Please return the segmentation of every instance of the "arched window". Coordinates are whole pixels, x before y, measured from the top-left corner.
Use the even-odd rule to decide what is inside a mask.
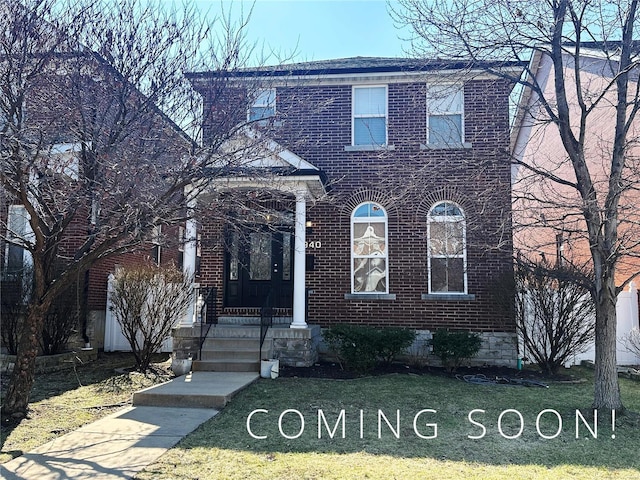
[[[383,207],[373,202],[366,202],[356,207],[351,215],[352,275],[352,293],[362,293],[381,294],[388,293],[388,286],[387,275],[388,269],[387,214]]]
[[[429,293],[467,293],[466,265],[466,229],[464,213],[459,206],[452,202],[444,201],[436,204],[431,208],[428,214],[428,260],[429,282]]]

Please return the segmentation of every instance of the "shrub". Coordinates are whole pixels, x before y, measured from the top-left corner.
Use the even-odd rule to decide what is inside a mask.
[[[2,344],[7,350],[8,354],[16,356],[19,339],[19,328],[21,320],[26,314],[26,309],[24,305],[13,303],[3,301],[0,305],[2,315],[0,315],[0,336]]]
[[[412,344],[416,337],[416,332],[410,329],[398,327],[385,327],[378,330],[378,354],[383,362],[389,364],[399,355],[407,350]]]
[[[114,314],[132,350],[138,371],[145,372],[149,367],[153,353],[157,352],[166,338],[170,335],[171,329],[186,310],[192,299],[191,279],[187,278],[174,267],[157,267],[150,264],[120,270],[116,273],[110,298]]]
[[[2,298],[0,322],[0,331],[2,342],[9,354],[16,355],[20,332],[24,319],[27,314],[27,307],[31,294],[32,282],[25,280],[32,278],[33,273],[31,269],[25,268],[21,273],[10,280],[3,281],[0,287],[0,297]],[[55,355],[65,350],[69,339],[75,331],[77,324],[77,315],[75,291],[77,286],[74,284],[56,297],[44,319],[43,329],[38,341],[43,355]]]
[[[589,287],[592,283],[592,275],[586,269],[570,265],[553,265],[545,259],[534,262],[519,257],[512,279],[507,283],[496,285],[498,292],[497,297],[515,318],[518,336],[525,350],[521,354],[535,362],[542,370],[549,374],[554,374],[573,356],[586,350],[593,341],[595,333],[595,305]]]
[[[389,364],[395,357],[411,345],[415,337],[415,332],[411,330],[397,327],[391,327],[375,328],[370,326],[358,325],[339,324],[331,327],[325,331],[323,336],[329,348],[337,354],[340,361],[348,368],[363,372],[371,370],[379,360]]]
[[[623,343],[627,351],[633,354],[640,359],[640,329],[634,327],[623,339]]]
[[[75,293],[76,289],[76,284],[62,292],[54,301],[45,317],[42,334],[40,341],[41,348],[44,355],[53,355],[61,353],[65,350],[70,337],[75,333],[78,322],[78,311]]]
[[[466,359],[473,357],[478,353],[481,345],[481,339],[479,335],[471,332],[461,331],[450,331],[441,329],[435,332],[432,339],[433,353],[440,358],[444,367],[451,372],[455,371],[462,363]]]
[[[33,285],[32,282],[27,280],[32,278],[33,274],[31,268],[25,268],[19,272],[7,275],[0,282],[0,337],[3,345],[9,354],[14,355],[17,353],[17,349],[20,337],[20,329],[27,312],[27,306],[30,298]]]

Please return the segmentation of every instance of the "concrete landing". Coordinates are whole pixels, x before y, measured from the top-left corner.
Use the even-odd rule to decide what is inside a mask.
[[[133,406],[155,406],[193,408],[213,408],[218,409],[223,408],[236,393],[259,378],[259,374],[252,372],[214,372],[196,371],[174,379],[166,383],[147,388],[133,394]]]

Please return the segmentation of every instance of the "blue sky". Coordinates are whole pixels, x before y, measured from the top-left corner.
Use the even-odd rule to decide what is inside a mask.
[[[357,56],[406,56],[402,48],[408,48],[408,43],[400,38],[409,36],[396,29],[387,10],[386,0],[256,0],[255,2],[246,0],[198,0],[198,6],[204,11],[208,11],[212,14],[220,11],[221,5],[235,13],[239,13],[243,8],[245,13],[254,5],[247,32],[249,42],[258,44],[258,51],[264,44],[264,51],[273,50],[285,55],[296,52],[295,61],[316,60]]]

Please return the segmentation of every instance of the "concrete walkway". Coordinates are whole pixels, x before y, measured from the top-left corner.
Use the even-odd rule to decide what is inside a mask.
[[[111,480],[132,478],[135,474],[158,459],[161,455],[204,422],[215,416],[220,410],[212,408],[182,408],[175,404],[191,406],[214,401],[224,406],[234,393],[252,383],[259,377],[256,373],[229,373],[195,372],[161,385],[144,390],[144,395],[138,397],[133,407],[126,408],[39,447],[0,466],[0,477],[9,480],[61,480],[72,479]]]

